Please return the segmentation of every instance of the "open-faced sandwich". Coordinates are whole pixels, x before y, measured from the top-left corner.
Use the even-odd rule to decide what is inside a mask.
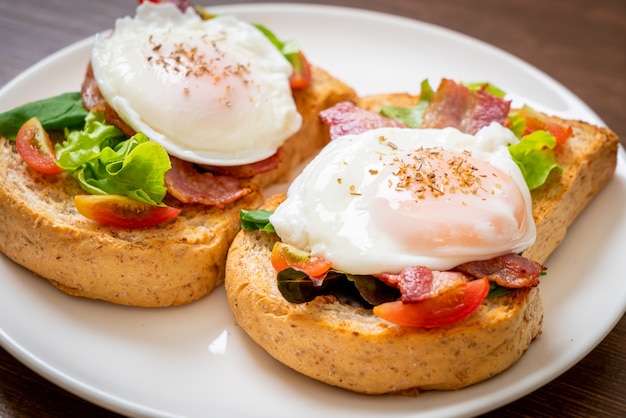
[[[204,296],[223,281],[225,258],[230,243],[240,227],[239,211],[259,207],[264,186],[288,180],[296,166],[328,142],[328,132],[318,118],[318,112],[340,101],[354,98],[354,90],[309,62],[293,42],[283,42],[265,26],[244,22],[231,15],[215,16],[185,1],[140,3],[135,16],[118,19],[112,31],[96,35],[84,80],[75,81],[83,89],[9,109],[0,116],[0,251],[69,294],[134,306],[167,306],[187,303]]]
[[[443,79],[435,91],[424,81],[419,97],[406,94],[377,95],[335,105],[319,115],[330,128],[331,141],[292,183],[286,195],[271,196],[261,210],[242,213],[244,229],[237,234],[228,254],[225,285],[229,304],[240,327],[273,357],[302,374],[348,390],[371,394],[395,393],[416,394],[423,390],[455,390],[494,376],[514,364],[541,333],[543,309],[538,282],[551,279],[543,263],[564,238],[567,228],[615,171],[618,137],[610,130],[578,121],[549,117],[526,106],[513,110],[501,91],[486,82],[467,85]]]

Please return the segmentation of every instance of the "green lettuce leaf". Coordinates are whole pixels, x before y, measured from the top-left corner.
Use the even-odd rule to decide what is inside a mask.
[[[105,122],[102,114],[89,113],[85,121],[85,128],[79,131],[66,131],[66,140],[55,147],[58,159],[57,163],[63,168],[72,173],[79,183],[82,189],[91,194],[113,194],[124,195],[138,201],[154,205],[162,205],[162,201],[166,194],[164,179],[165,174],[171,167],[170,159],[166,151],[158,144],[149,140],[145,135],[138,133],[127,140],[121,131]]]
[[[504,98],[507,93],[493,84],[489,82],[463,82],[462,84],[467,87],[471,90],[476,92],[477,91],[484,89],[485,92],[489,93],[495,97]]]
[[[73,172],[87,162],[98,156],[102,149],[109,147],[113,148],[118,144],[126,139],[126,136],[116,127],[105,122],[103,113],[90,113],[84,118],[84,128],[79,130],[65,130],[65,142],[55,145],[55,149],[58,165],[68,171]]]
[[[557,163],[553,150],[556,145],[556,138],[545,131],[536,131],[528,135],[522,137],[520,141],[516,144],[509,146],[509,151],[513,159],[519,167],[530,190],[536,189],[545,183],[552,171],[555,170],[562,174],[563,168]]]
[[[421,90],[418,102],[415,106],[409,108],[403,107],[387,106],[383,106],[380,112],[383,116],[400,121],[412,128],[420,128],[422,123],[422,116],[427,107],[434,92],[427,79],[422,81],[421,86]]]
[[[145,135],[139,133],[119,144],[115,149],[107,147],[95,158],[86,163],[74,173],[82,188],[92,194],[111,194],[124,195],[138,201],[154,205],[160,205],[167,192],[164,182],[164,175],[171,167],[170,159],[166,151],[158,144],[149,140]]]
[[[508,127],[514,134],[516,137],[521,138],[525,131],[526,123],[524,118],[520,116],[517,112],[511,112],[508,117],[510,123]]]

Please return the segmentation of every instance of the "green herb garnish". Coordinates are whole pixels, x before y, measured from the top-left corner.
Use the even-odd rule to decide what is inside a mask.
[[[405,107],[383,106],[380,113],[386,117],[400,121],[412,128],[420,128],[422,124],[422,116],[428,105],[434,92],[429,83],[428,80],[423,80],[421,84],[421,90],[417,104],[414,106],[409,108]]]
[[[482,91],[489,93],[495,97],[504,98],[506,94],[504,91],[493,84],[489,82],[463,82],[462,84],[467,87],[471,90],[475,92]]]
[[[505,295],[513,291],[513,289],[503,287],[493,282],[489,283],[490,288],[488,293],[487,298],[494,298]]]
[[[240,216],[242,229],[247,230],[261,230],[265,232],[274,233],[275,231],[273,225],[270,223],[269,218],[274,212],[262,209],[261,209],[259,210],[250,210],[252,211],[242,210],[240,212]]]
[[[253,24],[281,53],[293,66],[297,65],[299,61],[299,55],[300,49],[296,42],[292,41],[283,41],[278,38],[273,32],[263,25],[259,24]]]
[[[282,295],[288,302],[296,304],[310,302],[318,296],[328,295],[333,296],[342,304],[369,309],[376,305],[395,300],[399,297],[400,293],[397,289],[386,284],[372,276],[363,275],[359,276],[350,275],[331,269],[322,281],[313,281],[302,271],[292,268],[287,268],[277,273],[277,286]]]
[[[86,117],[88,113],[83,104],[81,98],[80,93],[75,92],[58,95],[50,98],[34,101],[12,109],[0,114],[0,134],[6,137],[10,140],[14,141],[17,133],[22,125],[28,120],[35,116],[38,117],[44,129],[49,130],[62,130],[67,127],[72,128],[79,128],[83,126]]]

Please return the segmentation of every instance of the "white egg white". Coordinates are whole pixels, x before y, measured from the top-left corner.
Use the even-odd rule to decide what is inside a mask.
[[[203,21],[190,7],[184,14],[173,4],[155,4],[146,2],[138,6],[135,16],[118,19],[113,32],[96,36],[91,59],[94,75],[102,95],[127,124],[160,144],[172,155],[196,163],[227,166],[256,162],[273,155],[286,139],[300,128],[302,119],[296,108],[289,82],[292,68],[289,62],[257,28],[232,16],[221,16]]]
[[[270,219],[282,241],[329,260],[335,269],[354,274],[396,273],[408,266],[425,266],[435,270],[447,270],[465,262],[486,259],[512,252],[521,252],[536,240],[536,230],[532,215],[532,203],[530,193],[520,170],[509,154],[507,147],[518,139],[507,129],[495,123],[473,135],[465,134],[453,128],[425,129],[380,128],[355,135],[346,135],[331,142],[304,170],[290,186],[286,199],[277,209]]]

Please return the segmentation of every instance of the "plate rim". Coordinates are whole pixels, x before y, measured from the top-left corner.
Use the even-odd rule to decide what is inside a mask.
[[[591,108],[567,88],[547,74],[528,63],[503,50],[485,42],[456,31],[430,23],[387,13],[343,6],[293,3],[246,3],[224,6],[210,6],[217,10],[227,10],[235,14],[245,10],[247,12],[264,12],[278,10],[282,12],[294,12],[303,13],[308,11],[336,13],[385,19],[391,21],[402,21],[411,25],[424,25],[432,30],[448,32],[451,36],[461,37],[467,40],[478,43],[522,64],[537,75],[547,79],[577,101],[591,116],[596,118],[600,123],[605,124]],[[90,385],[86,385],[52,366],[43,362],[27,349],[12,339],[4,330],[0,328],[0,343],[8,352],[37,373],[68,391],[105,408],[122,413],[145,414],[164,416],[162,411],[158,410],[114,396]],[[0,91],[0,98],[22,80],[60,58],[88,47],[94,37],[87,37],[63,48],[35,63],[9,81]],[[471,411],[480,413],[499,407],[522,397],[547,383],[536,381],[523,392],[517,391],[509,398],[495,401],[485,409],[478,409]],[[579,353],[578,359],[572,364],[552,378],[558,377],[591,351],[610,333],[621,317],[617,316],[611,326],[607,329],[602,338],[584,352]],[[625,158],[624,150],[620,144],[618,159],[623,166]],[[622,317],[626,309],[626,293],[622,310]]]

